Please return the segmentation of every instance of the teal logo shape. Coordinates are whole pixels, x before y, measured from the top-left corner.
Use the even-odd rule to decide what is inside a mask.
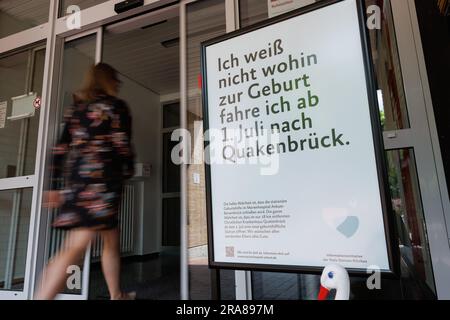
[[[357,231],[359,227],[359,218],[355,216],[348,216],[345,220],[345,221],[340,224],[336,229],[342,234],[346,237],[349,238],[353,237]]]

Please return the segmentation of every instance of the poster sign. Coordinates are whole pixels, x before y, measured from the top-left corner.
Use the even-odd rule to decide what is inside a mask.
[[[35,116],[35,102],[37,98],[37,93],[32,93],[11,98],[12,101],[11,114],[8,118],[8,120],[15,121]]]
[[[385,171],[381,130],[364,19],[363,1],[353,0],[320,2],[269,20],[264,24],[248,28],[202,43],[203,92],[205,128],[205,155],[207,180],[209,253],[210,266],[221,268],[317,272],[327,264],[338,263],[353,273],[366,273],[368,266],[375,266],[382,272],[395,273],[392,229],[388,190]]]
[[[7,113],[7,101],[3,101],[1,102],[0,103],[0,129],[3,128],[5,128]]]
[[[268,2],[268,14],[269,18],[300,8],[313,3],[316,1],[314,0],[267,0]]]

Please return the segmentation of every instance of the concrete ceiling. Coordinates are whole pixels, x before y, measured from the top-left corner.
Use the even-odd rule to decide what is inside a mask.
[[[122,27],[126,32],[121,33],[119,28],[112,26],[108,27],[104,37],[103,60],[112,65],[122,74],[134,80],[161,95],[179,93],[180,60],[179,55],[179,20],[177,14],[162,21],[143,20],[148,23],[136,23],[139,27],[128,32],[126,24]],[[198,76],[200,72],[200,46],[201,42],[225,33],[225,18],[224,5],[219,3],[214,5],[205,6],[201,4],[188,11],[187,33],[188,37],[187,47],[188,53],[187,59],[188,69],[188,91],[198,89]],[[162,45],[167,41],[172,42],[168,47]]]
[[[106,32],[104,36],[103,61],[112,65],[123,75],[131,79],[161,95],[173,93],[179,91],[179,25],[178,16],[149,27],[141,27],[137,29],[123,33],[118,33]],[[169,40],[168,46],[162,45]]]

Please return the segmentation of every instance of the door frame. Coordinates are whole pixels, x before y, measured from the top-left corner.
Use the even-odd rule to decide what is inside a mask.
[[[47,232],[45,226],[48,222],[48,217],[41,206],[43,193],[45,189],[45,182],[48,177],[46,165],[46,161],[50,155],[49,150],[49,139],[52,135],[51,129],[54,124],[50,119],[50,102],[58,101],[55,81],[60,80],[60,70],[63,50],[65,42],[85,36],[94,32],[98,32],[96,47],[96,62],[100,62],[101,58],[103,26],[149,12],[156,14],[166,6],[179,3],[179,0],[144,0],[144,6],[119,14],[114,11],[114,7],[118,0],[109,0],[82,10],[81,29],[71,30],[67,25],[68,16],[59,17],[60,0],[49,0],[49,12],[48,21],[40,25],[5,37],[0,39],[0,54],[10,54],[24,50],[36,43],[45,40],[45,46],[46,50],[41,101],[42,101],[37,142],[35,169],[34,175],[0,180],[0,188],[7,190],[17,188],[33,188],[31,215],[28,239],[24,291],[0,291],[0,299],[33,299],[34,293],[37,288],[41,270],[45,264],[44,257]],[[83,291],[82,295],[59,295],[56,299],[87,299],[88,292]],[[89,276],[88,272],[83,272],[83,282],[88,283]],[[86,259],[85,264],[89,265]]]
[[[68,30],[65,24],[67,17],[64,17],[56,19],[52,36],[55,41],[53,57],[51,59],[54,70],[52,70],[52,78],[47,80],[50,87],[49,96],[55,106],[51,112],[61,112],[59,105],[60,101],[60,86],[62,74],[64,47],[66,43],[75,40],[94,34],[96,34],[96,42],[95,63],[102,62],[103,40],[104,30],[114,25],[124,25],[128,23],[132,24],[137,19],[150,19],[156,17],[161,13],[165,14],[168,10],[176,8],[180,10],[179,4],[174,0],[145,0],[144,7],[138,8],[138,14],[132,16],[128,13],[122,14],[119,17],[113,10],[114,1],[108,1],[93,7],[82,10],[83,16],[81,30]],[[37,244],[34,252],[33,277],[33,292],[38,284],[38,278],[46,263],[45,258],[48,252],[48,238],[50,223],[48,215],[43,215],[44,211],[38,205],[39,215],[42,219],[37,223],[37,227],[39,235],[36,239]],[[58,294],[56,300],[87,300],[89,295],[90,259],[90,254],[91,248],[90,245],[85,255],[82,276],[82,290],[81,294]],[[52,144],[51,137],[55,136],[51,132],[57,124],[51,122],[47,113],[46,139],[40,140],[43,144],[39,147],[46,153],[46,157],[49,157],[48,149]],[[44,169],[41,174],[42,181],[49,180]],[[57,13],[59,4],[55,4]],[[40,191],[44,190],[42,183]],[[187,283],[187,278],[181,281]],[[58,0],[50,0],[54,3]],[[29,299],[33,299],[30,294]]]

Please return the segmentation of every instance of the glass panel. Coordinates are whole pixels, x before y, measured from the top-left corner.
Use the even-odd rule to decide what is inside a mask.
[[[385,131],[404,129],[410,127],[404,90],[401,70],[391,6],[389,1],[367,0],[366,5],[376,5],[381,6],[383,11],[381,29],[379,30],[374,29],[370,31],[373,58],[378,87],[378,99],[379,103],[381,120]]]
[[[0,60],[0,78],[9,80],[0,82],[0,101],[7,104],[6,117],[10,117],[12,112],[11,103],[11,98],[25,94],[28,71],[28,66],[29,52],[27,51],[4,58]],[[0,145],[1,150],[0,155],[0,178],[14,177],[17,176],[17,167],[19,160],[19,145],[18,141],[21,135],[20,132],[23,120],[12,121],[5,119],[0,124],[0,137],[1,141]]]
[[[180,246],[180,198],[178,197],[173,198],[164,198],[162,206],[163,206],[163,219],[162,242],[163,246]]]
[[[221,296],[221,300],[236,300],[235,274],[235,270],[231,270],[221,269],[220,272],[220,282]]]
[[[194,149],[192,154],[193,164],[188,165],[188,217],[189,221],[188,232],[190,291],[190,299],[211,299],[211,276],[208,268],[207,229],[206,210],[204,164],[197,164],[202,162],[203,148],[203,141],[192,143]],[[194,137],[194,128],[197,135],[202,132],[202,114],[201,91],[198,86],[198,81],[200,73],[200,47],[201,42],[226,33],[225,12],[225,0],[205,0],[187,5],[187,46],[188,54],[187,58],[188,86],[189,97],[188,102],[188,128],[191,132],[191,137]]]
[[[400,242],[400,250],[402,258],[410,269],[414,276],[428,285],[431,290],[435,291],[434,280],[425,222],[419,187],[416,167],[414,153],[413,149],[400,149],[387,152],[388,166],[390,189],[393,207],[397,223]]]
[[[254,0],[239,0],[240,20],[240,28],[248,26],[269,18],[269,6],[268,1]],[[272,0],[272,4],[273,8],[278,8],[272,12],[274,12],[273,16],[308,5],[314,2],[319,2],[323,0],[309,0],[297,1],[297,4],[292,1]]]
[[[167,104],[163,106],[163,128],[167,128],[178,127],[180,124],[180,106],[179,101],[175,103]]]
[[[255,0],[239,0],[240,20],[240,28],[245,27],[267,19],[268,19],[268,5],[267,1]]]
[[[24,285],[25,269],[27,252],[28,238],[32,197],[32,188],[0,191],[0,236],[2,240],[0,242],[0,290],[23,290]]]
[[[317,294],[318,296],[320,278],[316,275],[305,275],[281,273],[263,272],[252,272],[252,281],[253,299],[258,300],[317,300]]]
[[[96,34],[65,43],[63,56],[62,79],[59,90],[59,96],[60,100],[58,109],[55,115],[57,124],[61,120],[65,108],[73,103],[73,95],[81,86],[86,72],[91,65],[95,63]],[[67,232],[51,228],[49,237],[48,254],[48,259],[55,255],[63,245],[64,241],[67,236]],[[73,294],[81,294],[81,289],[76,289],[70,290],[66,288],[63,292]],[[57,214],[57,210],[53,210],[50,214],[52,220]],[[82,260],[79,264],[82,265]]]
[[[171,150],[179,143],[176,141],[171,141],[171,137],[172,133],[164,133],[163,136],[163,193],[180,192],[180,166],[173,163],[171,159]]]
[[[92,34],[92,35],[85,37],[66,43],[64,49],[62,76],[63,74],[62,81],[59,93],[60,101],[60,116],[62,116],[64,109],[73,103],[73,94],[80,89],[86,73],[90,66],[95,63],[96,41],[96,34]]]
[[[45,54],[44,49],[38,51],[30,50],[9,56],[4,58],[0,58],[0,79],[8,79],[8,81],[0,81],[0,101],[3,105],[1,112],[5,112],[6,107],[6,119],[0,120],[0,178],[14,177],[34,174],[35,159],[40,111],[33,108],[32,102],[28,101],[31,113],[25,117],[17,119],[10,118],[14,112],[14,107],[25,98],[12,99],[31,92],[37,96],[41,96]]]
[[[2,38],[13,34],[48,22],[49,12],[50,0],[0,0],[0,38]]]
[[[27,119],[28,122],[27,139],[26,138],[27,143],[25,151],[24,171],[23,175],[30,175],[34,174],[35,166],[35,157],[37,150],[37,139],[39,126],[40,114],[40,108],[35,110],[35,115]],[[34,52],[34,60],[33,73],[31,87],[31,91],[37,93],[37,97],[42,97],[43,78],[45,62],[45,49],[41,49]]]
[[[100,4],[104,2],[107,2],[107,0],[61,0],[60,3],[60,17],[73,13],[69,9],[69,13],[68,10],[69,6],[75,5],[79,7],[80,11],[81,10]]]

